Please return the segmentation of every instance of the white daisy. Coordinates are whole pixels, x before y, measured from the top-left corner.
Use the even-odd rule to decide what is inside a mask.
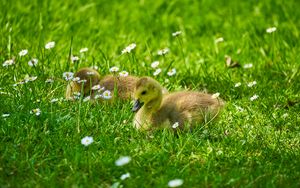
[[[215,41],[215,43],[219,43],[224,41],[224,38],[220,37],[221,38],[217,38]]]
[[[183,184],[183,180],[181,179],[173,179],[175,180],[170,180],[168,183],[168,187],[178,187],[182,185]]]
[[[27,49],[23,49],[25,50],[21,50],[19,53],[19,57],[20,55],[21,57],[27,55],[28,54],[28,50]]]
[[[102,98],[104,97],[100,94],[96,94],[94,97],[94,99],[97,99]]]
[[[266,31],[268,33],[272,33],[276,31],[278,29],[275,27],[270,27],[272,28],[267,28]]]
[[[53,103],[58,102],[60,100],[57,98],[53,98],[53,100],[52,98],[50,102]]]
[[[41,110],[38,108],[34,109],[33,109],[29,112],[32,114],[36,114],[34,115],[39,116],[41,114]]]
[[[251,101],[253,101],[257,99],[258,97],[259,99],[259,96],[255,94],[256,95],[254,95],[251,97],[250,98]]]
[[[115,161],[115,165],[118,166],[122,166],[127,164],[131,161],[131,157],[127,156],[121,156],[120,158]]]
[[[160,63],[159,61],[155,61],[151,63],[151,67],[153,68],[157,68]]]
[[[252,87],[256,85],[258,83],[255,81],[251,81],[253,82],[249,82],[247,85],[248,87]]]
[[[68,81],[69,81],[73,79],[74,73],[70,72],[65,72],[64,71],[63,76],[67,82]]]
[[[126,71],[121,71],[119,74],[119,76],[124,77],[126,77],[130,74]]]
[[[15,62],[12,58],[11,60],[7,60],[3,63],[3,67],[5,67],[15,64]]]
[[[122,50],[121,54],[122,52],[122,54],[126,53],[130,53],[132,50],[136,48],[136,44],[134,43],[131,44]]]
[[[116,72],[120,71],[119,70],[119,68],[115,66],[114,66],[112,67],[111,67],[109,71],[113,73]]]
[[[93,143],[94,142],[93,137],[87,136],[81,139],[81,144],[84,144],[82,145],[87,146]]]
[[[107,99],[107,100],[112,98],[111,93],[109,90],[107,90],[102,93],[102,97],[105,99]]]
[[[130,173],[126,173],[126,174],[121,175],[120,179],[123,180],[124,180],[130,177]]]
[[[92,88],[92,90],[99,90],[103,88],[98,84],[96,86],[95,84]]]
[[[239,83],[236,83],[234,87],[240,87],[241,86],[241,82],[237,82]]]
[[[77,82],[81,81],[80,80],[80,77],[76,77],[72,79],[72,81]]]
[[[182,34],[182,32],[181,31],[177,31],[171,34],[173,35],[171,36],[175,37]]]
[[[73,63],[79,61],[79,57],[77,56],[71,56],[71,60]]]
[[[81,50],[80,48],[80,53],[84,53],[88,51],[88,48],[82,48]]]
[[[172,128],[176,129],[179,125],[178,121],[177,123],[176,121],[172,126]]]
[[[91,97],[89,96],[88,96],[84,98],[83,101],[84,102],[90,101]]]
[[[31,76],[26,76],[24,79],[25,83],[32,81],[35,81],[37,78],[37,76],[33,76],[29,77]]]
[[[79,92],[73,92],[73,95],[74,99],[80,99],[81,93]]]
[[[51,49],[55,47],[55,42],[53,41],[49,42],[45,45],[46,50],[47,49]]]
[[[160,55],[167,55],[165,54],[169,53],[170,49],[169,51],[169,48],[163,48],[165,49],[158,50],[157,54]]]
[[[48,80],[47,78],[45,82],[48,83],[53,83],[55,81],[51,78],[48,78]]]
[[[6,114],[2,114],[2,117],[6,118],[4,117],[9,117],[11,115],[7,113]]]
[[[220,93],[216,92],[218,93],[213,94],[211,97],[214,99],[219,97]]]
[[[158,69],[157,68],[153,74],[155,76],[156,76],[161,73],[162,70],[159,68]]]
[[[38,63],[38,59],[34,58],[32,59],[28,62],[28,65],[32,67],[37,65]]]
[[[176,74],[176,69],[174,68],[169,71],[167,73],[168,76],[172,76]]]
[[[249,63],[250,64],[246,64],[242,67],[244,67],[244,69],[248,69],[253,67],[253,64]]]

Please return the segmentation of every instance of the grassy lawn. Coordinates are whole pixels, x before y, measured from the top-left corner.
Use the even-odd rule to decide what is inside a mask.
[[[136,0],[111,1],[99,0],[51,0],[0,0],[0,64],[0,187],[167,187],[170,180],[179,179],[183,180],[182,187],[300,187],[300,33],[300,2],[296,0],[286,1],[282,0],[246,1],[237,0],[227,1],[158,0],[154,1]],[[117,101],[112,104],[105,102],[92,103],[81,100],[73,102],[63,100],[67,83],[63,76],[63,72],[76,72],[80,67],[97,66],[101,75],[110,74],[109,69],[114,66],[138,76],[152,76],[171,91],[188,89],[220,94],[227,104],[218,121],[205,125],[199,125],[195,130],[174,135],[170,130],[159,130],[151,132],[138,132],[131,124],[134,115],[131,111],[132,103],[128,101]],[[118,166],[114,163],[122,156],[129,156],[131,160],[127,165]],[[81,139],[86,136],[93,137],[94,142],[88,146],[81,145]],[[134,42],[137,47],[129,53],[121,54],[122,50]],[[35,57],[38,61],[37,66],[29,66],[28,62]],[[158,55],[158,50],[167,48],[170,52],[164,55]],[[45,44],[55,41],[55,47],[46,50]],[[159,66],[155,69],[150,66],[153,61],[160,61]],[[176,74],[170,77],[167,72],[176,68]],[[127,173],[131,174],[129,178],[121,180],[121,176]],[[157,68],[161,69],[160,75],[153,75]],[[78,61],[71,61],[72,56],[80,57]],[[40,115],[36,115],[34,109],[40,109]],[[80,53],[82,48],[88,48],[88,51]],[[180,31],[179,35],[174,36],[176,31]],[[26,77],[27,83],[21,82]]]

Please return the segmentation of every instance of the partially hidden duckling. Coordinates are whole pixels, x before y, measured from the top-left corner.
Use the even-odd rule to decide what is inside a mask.
[[[84,95],[83,97],[91,96],[91,99],[95,99],[94,98],[98,91],[92,89],[94,86],[99,85],[102,91],[107,90],[111,92],[112,98],[116,97],[120,99],[133,99],[133,94],[134,88],[138,79],[138,77],[127,75],[128,76],[109,75],[102,77],[100,75],[97,71],[91,68],[86,67],[81,69],[74,74],[74,78],[79,77],[79,81],[71,81],[68,85],[66,91],[66,99],[74,100],[74,92],[78,92]],[[116,87],[116,92],[115,90]]]
[[[155,80],[149,77],[142,77],[137,81],[134,92],[135,102],[132,110],[136,112],[134,119],[134,126],[138,129],[146,130],[158,128],[171,128],[176,129],[176,127],[183,129],[188,124],[190,128],[198,124],[212,120],[217,116],[224,106],[224,103],[222,99],[213,97],[209,94],[193,91],[186,91],[176,92],[164,95],[162,92],[162,86]]]
[[[74,78],[79,78],[79,80],[74,80],[72,81],[67,85],[66,94],[65,96],[67,100],[74,100],[74,93],[78,93],[83,94],[84,97],[87,96],[94,94],[91,92],[93,92],[91,88],[99,83],[100,79],[100,74],[94,69],[87,67],[83,68],[82,68],[74,74]]]

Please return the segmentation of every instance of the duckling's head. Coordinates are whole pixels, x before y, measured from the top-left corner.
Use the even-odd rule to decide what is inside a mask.
[[[155,80],[149,77],[141,77],[137,82],[135,87],[134,94],[135,101],[132,110],[134,112],[138,111],[144,104],[146,107],[146,108],[150,109],[154,108],[159,107],[160,104],[162,99],[162,86]]]

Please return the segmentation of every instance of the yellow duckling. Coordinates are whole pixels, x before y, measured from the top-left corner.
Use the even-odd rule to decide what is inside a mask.
[[[74,92],[77,92],[83,94],[83,97],[91,96],[92,100],[97,92],[92,89],[95,85],[99,85],[100,86],[102,90],[109,90],[112,94],[112,96],[115,92],[115,88],[117,88],[117,97],[120,99],[131,99],[133,98],[133,94],[134,88],[138,79],[137,77],[128,75],[126,76],[108,75],[101,78],[100,74],[95,70],[91,68],[85,67],[86,68],[81,68],[79,71],[74,74],[74,78],[79,77],[79,81],[71,81],[68,85],[66,91],[66,99],[74,100]]]
[[[155,80],[149,77],[142,77],[137,81],[134,92],[135,102],[132,111],[137,112],[134,118],[134,125],[137,129],[148,130],[154,128],[171,128],[176,129],[177,127],[182,129],[186,125],[193,126],[214,119],[219,114],[225,103],[220,99],[212,97],[212,95],[193,91],[186,91],[176,92],[164,95],[163,94],[161,85]]]

